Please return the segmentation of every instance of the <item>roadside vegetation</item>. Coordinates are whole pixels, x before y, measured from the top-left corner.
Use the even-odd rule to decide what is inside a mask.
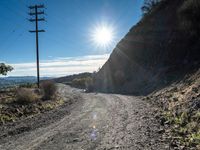
[[[4,124],[8,122],[13,122],[23,118],[30,117],[53,109],[63,104],[64,104],[64,102],[60,96],[58,95],[57,88],[54,82],[52,81],[44,81],[41,83],[41,87],[40,89],[36,88],[36,84],[26,84],[20,85],[17,87],[8,88],[0,90],[0,124]]]
[[[73,87],[85,89],[89,92],[93,91],[93,78],[91,77],[87,77],[83,78],[76,78],[72,80],[72,85]]]
[[[161,115],[160,120],[161,124],[164,128],[163,137],[165,140],[169,141],[172,148],[181,149],[200,149],[200,70],[195,73],[191,75],[186,76],[183,80],[167,87],[144,98],[152,103],[153,103],[161,108]]]

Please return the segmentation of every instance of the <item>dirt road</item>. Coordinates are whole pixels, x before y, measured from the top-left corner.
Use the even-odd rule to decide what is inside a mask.
[[[80,90],[74,89],[64,85],[59,85],[59,92],[67,103],[63,106],[55,110],[29,118],[23,120],[19,122],[9,124],[0,128],[0,149],[3,150],[97,150],[113,150],[117,149],[126,150],[149,150],[153,149],[158,150],[166,149],[166,145],[162,142],[160,133],[159,135],[160,128],[159,123],[155,120],[154,108],[149,104],[138,97],[117,95],[113,94],[85,93]]]

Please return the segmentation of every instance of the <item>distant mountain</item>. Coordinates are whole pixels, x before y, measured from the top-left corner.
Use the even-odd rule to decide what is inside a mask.
[[[34,76],[11,76],[9,77],[4,77],[0,78],[0,88],[1,88],[17,85],[27,83],[35,83],[37,80],[38,79]],[[50,79],[48,77],[42,77],[41,80],[43,80]]]
[[[200,49],[199,51],[200,43],[200,26],[199,22],[200,14],[199,7],[196,7],[196,1],[180,0],[163,0],[160,4],[155,6],[152,11],[145,15],[137,25],[133,26],[124,38],[119,42],[107,61],[100,70],[95,77],[95,87],[97,91],[106,92],[138,94],[147,94],[166,86],[173,82],[178,80],[188,73],[200,67]]]

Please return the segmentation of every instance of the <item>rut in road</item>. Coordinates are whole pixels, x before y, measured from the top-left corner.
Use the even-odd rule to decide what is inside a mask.
[[[5,137],[4,142],[0,142],[0,149],[33,150],[80,150],[92,150],[97,149],[101,150],[122,149],[126,150],[153,149],[158,150],[167,149],[167,145],[161,141],[161,136],[158,132],[160,127],[159,124],[154,117],[154,107],[142,100],[138,97],[117,95],[115,94],[106,94],[84,93],[79,90],[63,85],[59,85],[59,89],[60,93],[66,100],[69,95],[73,98],[78,98],[78,102],[74,103],[70,113],[65,115],[58,120],[45,125],[39,128],[34,129],[15,136],[11,138]],[[52,118],[47,112],[45,123]],[[54,114],[58,113],[59,109]],[[67,107],[62,109],[68,109]],[[40,122],[40,119],[36,120]]]

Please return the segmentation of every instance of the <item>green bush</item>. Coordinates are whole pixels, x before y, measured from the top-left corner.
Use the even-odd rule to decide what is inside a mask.
[[[35,93],[34,92],[32,89],[24,88],[20,88],[16,90],[16,102],[20,104],[27,104],[37,101],[39,98],[39,96]]]
[[[46,100],[50,100],[55,94],[57,89],[55,83],[52,81],[44,81],[41,83],[41,87],[44,93],[43,99]]]

